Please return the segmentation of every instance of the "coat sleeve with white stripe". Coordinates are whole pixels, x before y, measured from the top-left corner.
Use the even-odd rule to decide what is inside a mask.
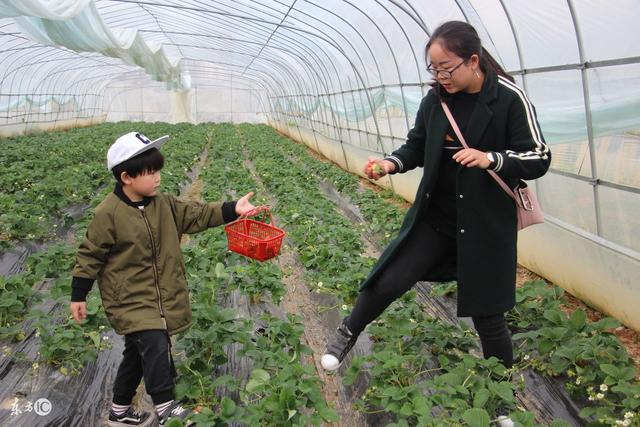
[[[521,89],[511,83],[501,79],[500,84],[510,89],[515,96],[510,103],[508,111],[507,140],[507,148],[503,151],[496,152],[496,165],[494,170],[502,176],[530,180],[538,178],[545,174],[550,166],[551,158],[551,152],[542,135],[536,116],[535,109]]]

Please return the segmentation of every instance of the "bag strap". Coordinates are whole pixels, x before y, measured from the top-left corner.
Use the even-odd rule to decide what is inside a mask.
[[[445,102],[441,100],[441,104],[446,115],[454,131],[464,148],[469,148],[449,108]],[[518,203],[519,201],[515,194],[501,178],[492,170],[486,169],[486,170],[505,192]]]

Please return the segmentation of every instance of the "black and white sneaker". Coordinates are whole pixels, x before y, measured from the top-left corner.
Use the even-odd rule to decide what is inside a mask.
[[[119,416],[112,411],[110,411],[107,425],[110,427],[132,427],[130,426],[147,427],[152,426],[155,419],[149,412],[136,411],[131,407],[129,407],[126,412]]]
[[[358,336],[355,336],[343,322],[338,327],[335,335],[332,341],[328,345],[326,350],[321,359],[321,365],[325,370],[334,371],[340,366],[345,357],[357,341]]]
[[[171,419],[178,419],[183,421],[185,427],[191,427],[197,425],[191,421],[184,422],[188,416],[192,414],[192,410],[187,408],[183,407],[179,401],[174,401],[162,414],[158,414],[158,418],[159,420],[158,425],[163,426]]]

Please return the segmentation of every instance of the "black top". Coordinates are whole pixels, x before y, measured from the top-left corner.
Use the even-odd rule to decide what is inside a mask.
[[[456,222],[457,217],[456,206],[456,180],[457,174],[461,167],[452,157],[457,152],[464,147],[449,124],[442,147],[442,153],[436,185],[430,199],[429,205],[425,214],[425,220],[437,230],[451,237],[456,238]],[[467,141],[466,129],[478,97],[478,93],[469,93],[459,92],[446,97],[445,99],[460,130]]]

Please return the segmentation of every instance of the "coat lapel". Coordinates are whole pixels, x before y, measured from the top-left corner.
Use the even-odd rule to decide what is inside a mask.
[[[493,116],[493,111],[487,106],[497,98],[497,76],[493,73],[488,73],[484,82],[475,107],[469,120],[465,136],[470,147],[482,150],[488,148],[485,144],[490,142],[483,139],[484,133]]]
[[[428,127],[425,150],[424,166],[425,172],[424,178],[433,177],[432,173],[437,173],[441,158],[445,135],[448,127],[448,121],[441,106],[438,105],[431,109],[430,117],[427,123]],[[429,183],[434,180],[428,179]],[[432,189],[426,189],[429,191]]]
[[[486,128],[493,116],[493,113],[486,104],[479,99],[476,104],[468,123],[465,136],[468,141],[467,142],[470,147],[481,150],[484,148],[482,142],[485,142],[482,137],[486,129]]]

